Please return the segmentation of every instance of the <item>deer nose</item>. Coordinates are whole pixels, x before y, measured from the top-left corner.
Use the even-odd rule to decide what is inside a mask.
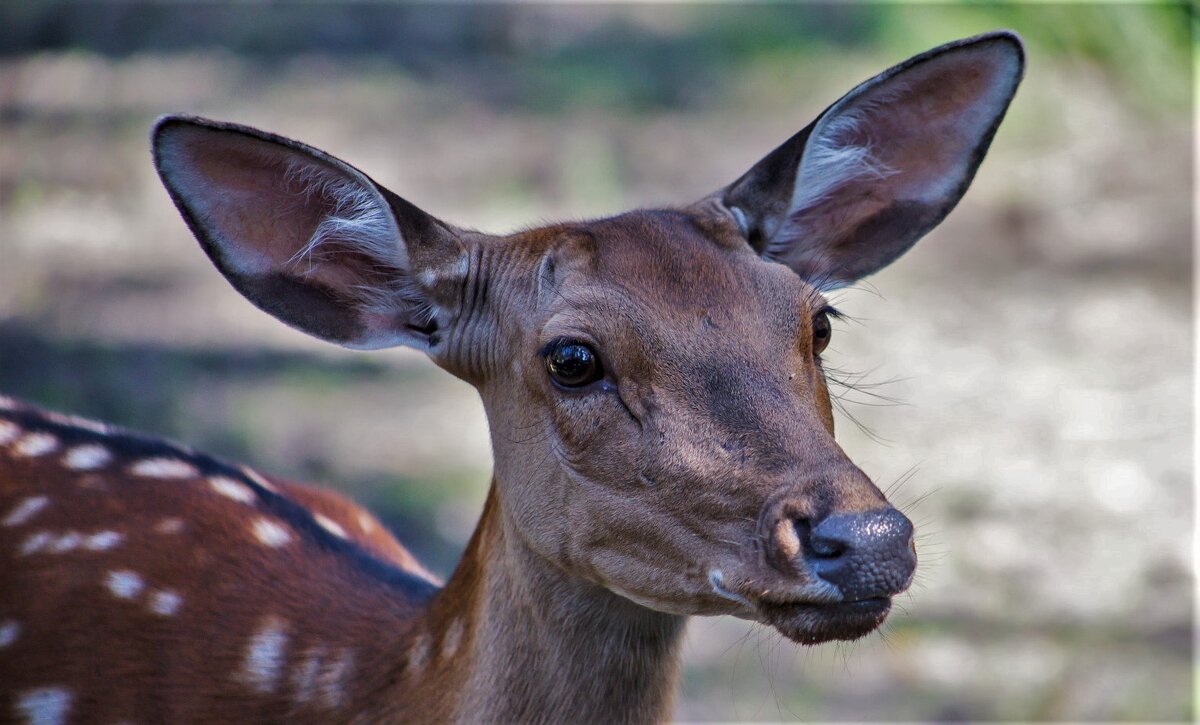
[[[832,514],[816,520],[784,514],[774,521],[768,547],[768,557],[774,566],[785,572],[805,571],[835,586],[848,601],[891,596],[904,590],[910,582],[916,566],[912,522],[892,506],[872,510]]]
[[[915,570],[916,558],[913,542],[913,526],[909,519],[896,509],[890,507],[863,512],[844,513],[828,516],[807,531],[807,537],[803,536],[805,522],[796,522],[803,548],[803,555],[811,571],[840,590],[846,601],[895,595],[907,587]]]

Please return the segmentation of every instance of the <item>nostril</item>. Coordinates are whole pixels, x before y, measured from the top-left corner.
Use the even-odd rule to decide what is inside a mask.
[[[850,542],[843,536],[839,536],[837,532],[831,532],[820,524],[814,529],[810,521],[806,519],[797,519],[795,524],[800,540],[804,544],[805,553],[809,558],[832,559],[842,556],[850,547]]]
[[[810,536],[808,540],[809,544],[808,549],[812,556],[819,558],[830,559],[839,557],[846,552],[849,547],[848,543],[833,537],[819,536]]]

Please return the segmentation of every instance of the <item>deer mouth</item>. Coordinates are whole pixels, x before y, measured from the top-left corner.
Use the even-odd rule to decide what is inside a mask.
[[[891,597],[880,596],[854,600],[820,604],[759,600],[757,608],[760,621],[773,627],[786,637],[800,644],[815,644],[836,640],[853,640],[863,637],[878,628],[891,610]]]
[[[802,644],[815,644],[835,640],[853,640],[863,637],[879,627],[891,610],[892,597],[896,592],[845,600],[832,585],[813,582],[792,590],[788,599],[738,592],[739,588],[745,591],[762,591],[763,587],[731,587],[720,569],[710,571],[709,582],[714,592],[723,598],[742,605],[743,609],[736,616],[760,622],[773,627],[789,639]]]

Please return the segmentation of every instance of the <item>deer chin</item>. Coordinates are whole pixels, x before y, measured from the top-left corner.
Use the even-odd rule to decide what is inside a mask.
[[[789,639],[801,644],[816,644],[836,640],[853,640],[861,638],[878,628],[891,610],[891,597],[876,597],[867,599],[826,604],[808,604],[785,602],[759,601],[757,609],[759,621],[773,627]]]

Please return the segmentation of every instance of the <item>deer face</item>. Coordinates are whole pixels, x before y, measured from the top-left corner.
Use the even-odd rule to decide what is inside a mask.
[[[454,228],[418,210],[346,163],[299,143],[243,127],[189,118],[165,118],[154,131],[155,157],[165,185],[212,261],[249,300],[289,324],[327,340],[362,349],[403,343],[427,352],[440,366],[477,385],[488,412],[496,458],[498,500],[513,535],[558,569],[656,610],[674,613],[730,613],[767,622],[798,642],[856,638],[877,626],[915,571],[911,525],[837,446],[820,356],[830,335],[825,291],[856,281],[895,260],[948,213],[965,192],[1017,87],[1024,64],[1014,36],[994,34],[937,48],[861,84],[730,185],[685,209],[650,211],[496,237]]]
[[[907,586],[915,565],[910,526],[834,442],[831,405],[819,357],[830,337],[829,306],[821,293],[783,265],[764,260],[749,247],[733,214],[711,201],[678,211],[637,212],[598,222],[542,230],[505,244],[537,248],[526,255],[520,324],[503,331],[498,358],[507,361],[483,387],[500,475],[501,500],[522,536],[537,552],[578,576],[661,611],[685,614],[731,613],[764,620],[800,642],[858,636],[874,628],[888,611],[889,598]]]

